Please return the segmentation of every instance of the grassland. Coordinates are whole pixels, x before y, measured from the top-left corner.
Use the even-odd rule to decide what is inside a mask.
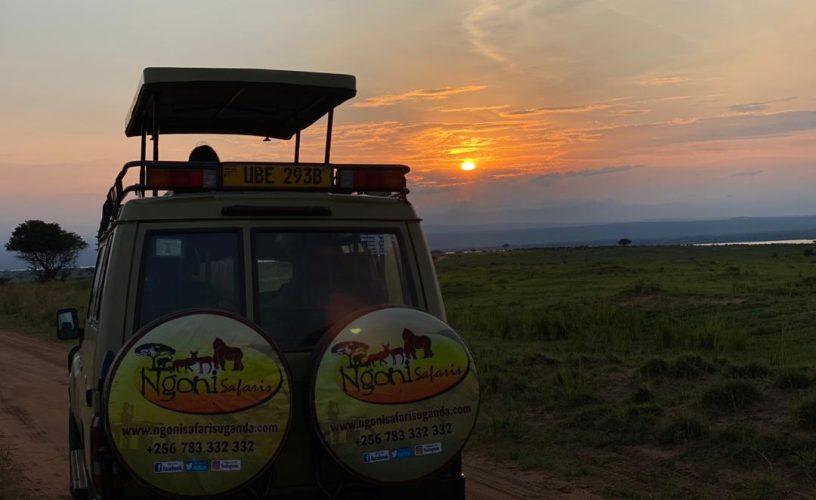
[[[62,282],[55,282],[46,284],[34,283],[9,283],[0,285],[0,329],[6,329],[30,334],[56,341],[55,332],[55,312],[61,308],[76,307],[80,313],[80,318],[84,318],[91,286],[90,279],[79,279]]]
[[[436,264],[451,324],[468,340],[481,373],[483,406],[476,432],[469,446],[534,469],[539,467],[602,494],[615,497],[701,497],[773,498],[816,493],[816,397],[816,341],[816,260],[803,246],[759,247],[653,247],[552,249],[442,256]]]
[[[465,337],[476,358],[483,390],[482,410],[469,449],[513,462],[533,473],[540,471],[609,497],[685,497],[774,498],[816,495],[816,258],[807,247],[782,245],[755,247],[650,247],[550,249],[440,256],[436,264],[451,324]],[[0,286],[0,327],[52,336],[53,311],[58,307],[83,307],[88,298],[87,280],[48,285],[19,284]]]

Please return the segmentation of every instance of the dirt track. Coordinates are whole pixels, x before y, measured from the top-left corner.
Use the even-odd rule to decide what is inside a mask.
[[[23,336],[0,332],[0,364],[5,372],[4,383],[0,385],[0,447],[7,447],[26,484],[22,487],[32,498],[68,498],[67,431],[67,371],[66,364],[67,348]]]
[[[4,384],[0,384],[0,449],[7,447],[23,477],[22,489],[33,498],[56,499],[67,499],[68,470],[67,457],[67,354],[69,344],[62,345],[0,330],[0,364],[6,374]],[[469,499],[482,500],[550,498],[591,498],[586,492],[572,490],[560,481],[547,478],[541,473],[522,471],[490,462],[478,456],[466,455],[465,462]]]

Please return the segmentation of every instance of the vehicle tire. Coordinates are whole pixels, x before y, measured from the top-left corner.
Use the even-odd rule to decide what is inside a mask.
[[[71,464],[71,460],[70,456],[73,451],[83,448],[80,432],[72,413],[69,410],[68,417],[69,420],[68,425],[69,463],[69,482],[68,487],[71,498],[75,500],[88,500],[89,498],[87,489],[79,489],[73,488],[74,480],[74,470]]]

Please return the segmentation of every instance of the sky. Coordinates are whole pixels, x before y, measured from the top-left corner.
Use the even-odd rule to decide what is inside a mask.
[[[411,165],[410,198],[428,224],[565,224],[644,220],[816,214],[816,13],[811,0],[578,0],[258,1],[143,1],[137,2],[0,0],[0,241],[18,223],[31,217],[55,222],[84,235],[94,235],[104,195],[123,162],[138,157],[138,139],[124,137],[124,120],[144,66],[243,67],[350,73],[357,76],[357,97],[336,110],[333,162],[387,162]],[[215,147],[222,159],[290,160],[293,143],[232,136],[164,136],[162,159],[185,159],[190,149],[203,140]],[[318,122],[304,134],[303,160],[321,160],[324,123]],[[467,173],[459,168],[465,160],[477,166]]]

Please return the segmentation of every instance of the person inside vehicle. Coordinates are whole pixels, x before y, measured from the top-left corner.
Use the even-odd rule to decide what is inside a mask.
[[[212,147],[206,144],[202,144],[195,147],[191,152],[189,156],[188,161],[193,162],[220,162],[218,155]]]

